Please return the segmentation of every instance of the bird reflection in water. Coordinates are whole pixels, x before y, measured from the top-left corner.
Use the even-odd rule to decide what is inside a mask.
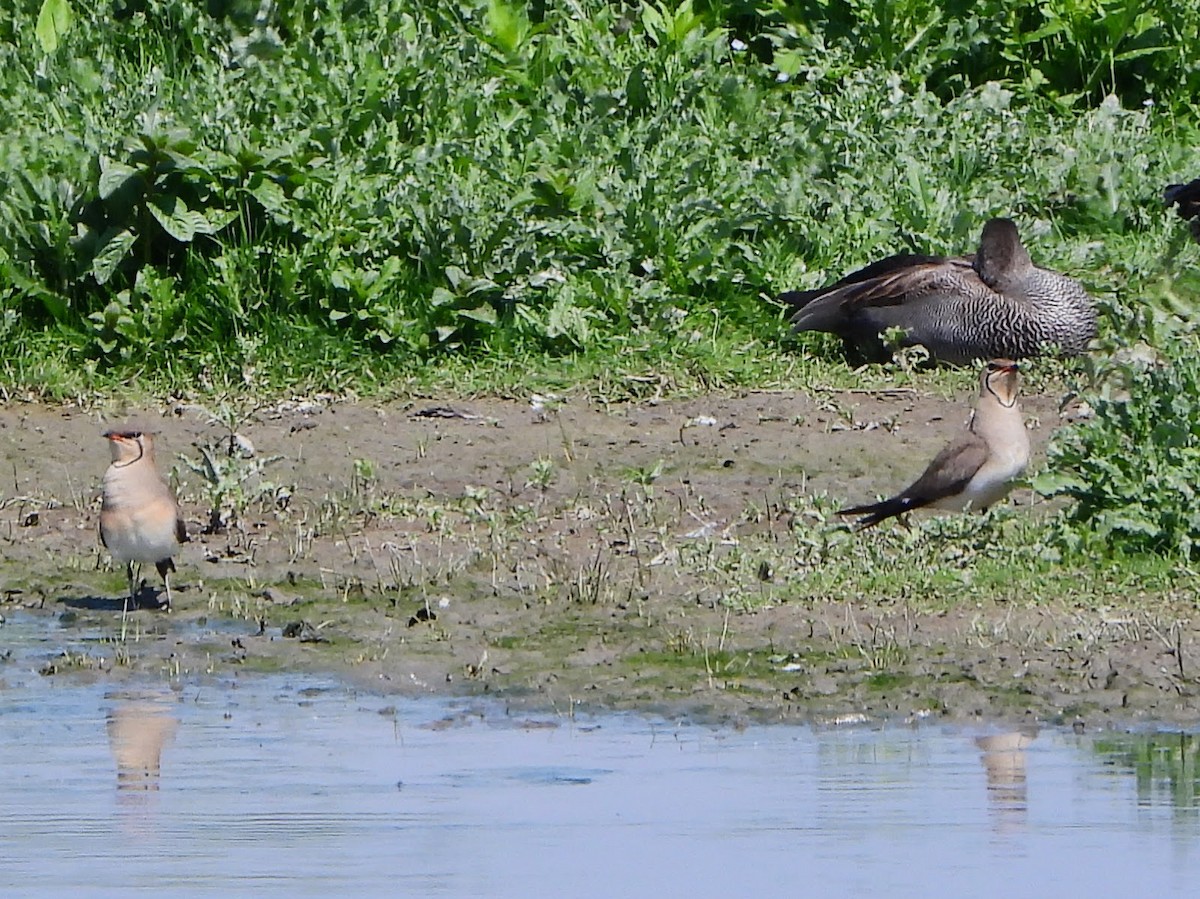
[[[118,799],[123,805],[144,808],[150,795],[160,790],[161,759],[163,750],[173,739],[178,723],[169,694],[142,693],[138,694],[120,693],[107,696],[116,702],[107,714],[107,730],[110,747],[116,766]]]
[[[986,772],[989,803],[996,817],[997,830],[1002,832],[1011,829],[1018,829],[1024,825],[1028,807],[1026,765],[1026,749],[1036,737],[1038,732],[1035,727],[1010,732],[976,737],[974,743],[982,752],[981,760]]]

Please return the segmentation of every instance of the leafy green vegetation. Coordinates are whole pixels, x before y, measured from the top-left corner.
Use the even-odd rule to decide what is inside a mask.
[[[933,3],[923,0],[706,0],[621,4],[324,0],[306,4],[177,0],[17,0],[0,9],[0,379],[4,395],[75,397],[125,386],[190,393],[407,390],[528,391],[584,382],[602,399],[644,398],[682,387],[843,385],[915,376],[906,369],[850,374],[827,335],[792,335],[770,299],[779,289],[812,286],[889,251],[959,252],[974,245],[982,222],[997,213],[1017,217],[1038,261],[1082,276],[1104,311],[1100,352],[1078,372],[1096,417],[1058,440],[1042,490],[1075,500],[1047,539],[1047,552],[1192,551],[1197,338],[1191,328],[1199,249],[1161,206],[1162,185],[1196,176],[1199,6],[1155,0],[1033,0]],[[1117,355],[1141,341],[1166,363],[1137,367]],[[959,383],[957,374],[917,374],[923,387]]]
[[[399,377],[437,382],[451,372],[511,370],[512,383],[566,371],[592,378],[620,355],[631,373],[659,370],[690,385],[778,381],[792,359],[839,358],[827,337],[790,335],[768,297],[784,287],[809,286],[888,250],[960,251],[974,242],[982,219],[1001,212],[1021,218],[1041,260],[1082,272],[1118,319],[1141,283],[1158,276],[1169,227],[1157,202],[1161,184],[1180,178],[1196,133],[1189,103],[1200,76],[1190,53],[1200,16],[1191,6],[1094,0],[968,4],[845,2],[519,5],[497,0],[444,4],[331,0],[305,5],[147,0],[87,5],[65,0],[19,0],[0,12],[0,301],[5,385],[57,397],[131,380],[166,390],[235,386],[272,391],[295,385],[371,391]]]
[[[1195,340],[1175,347],[1174,359],[1136,358],[1112,366],[1102,387],[1092,398],[1095,415],[1060,434],[1050,452],[1047,469],[1034,484],[1049,496],[1065,496],[1075,500],[1063,513],[1057,541],[1070,549],[1103,553],[1113,549],[1123,552],[1152,551],[1194,557],[1200,538],[1200,502],[1197,497],[1200,474],[1200,366]]]
[[[911,83],[925,83],[944,97],[992,81],[1008,82],[1024,92],[1052,98],[1065,106],[1082,101],[1096,102],[1112,92],[1128,103],[1167,97],[1185,98],[1200,85],[1200,68],[1185,50],[1200,28],[1200,10],[1190,5],[1165,2],[1138,3],[1127,0],[994,0],[929,3],[922,0],[809,0],[797,2],[759,3],[752,18],[769,24],[776,64],[800,70],[806,66],[806,51],[831,47],[849,51],[848,63],[858,68],[882,63]]]
[[[1045,468],[1034,480],[1034,487],[1047,496],[1070,498],[1047,533],[1046,542],[1069,553],[1102,559],[1152,552],[1185,562],[1196,557],[1200,532],[1196,493],[1200,477],[1200,320],[1196,303],[1200,293],[1200,278],[1187,230],[1180,227],[1163,249],[1163,272],[1144,279],[1140,301],[1091,357],[1082,394],[1084,419],[1056,433]]]
[[[999,602],[1017,605],[1062,603],[1087,607],[1111,604],[1137,607],[1130,597],[1150,595],[1167,600],[1180,576],[1180,566],[1155,555],[1115,557],[1107,552],[1084,554],[1060,543],[1066,526],[1053,515],[1000,506],[984,516],[915,517],[908,529],[895,524],[854,532],[835,514],[829,499],[821,496],[794,500],[789,541],[743,539],[731,550],[702,544],[680,547],[680,560],[688,570],[705,573],[709,590],[717,592],[724,607],[747,611],[782,602],[825,601],[851,602],[869,597],[877,607],[902,606],[928,611],[944,610],[975,602]]]

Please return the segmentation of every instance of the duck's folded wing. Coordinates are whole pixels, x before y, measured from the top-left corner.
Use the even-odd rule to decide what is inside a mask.
[[[874,263],[850,275],[833,285],[813,290],[792,292],[781,295],[780,299],[798,309],[790,318],[796,330],[825,330],[835,326],[859,310],[869,307],[901,305],[910,299],[940,293],[962,293],[973,288],[978,281],[969,257],[896,256]]]

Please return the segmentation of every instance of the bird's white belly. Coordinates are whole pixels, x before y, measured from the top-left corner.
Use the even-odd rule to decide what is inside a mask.
[[[117,562],[131,562],[153,563],[171,558],[176,552],[178,547],[174,517],[164,520],[162,516],[141,516],[134,514],[119,525],[105,528],[103,534],[105,546]]]
[[[969,482],[962,493],[950,499],[941,507],[962,511],[970,510],[983,511],[1006,496],[1013,486],[1013,481],[1024,473],[1028,460],[1028,450],[1017,447],[1012,452],[993,454]]]

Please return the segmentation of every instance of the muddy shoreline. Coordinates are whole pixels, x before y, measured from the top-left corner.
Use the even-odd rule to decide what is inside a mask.
[[[34,663],[55,678],[224,677],[268,671],[326,671],[383,692],[485,694],[526,710],[633,709],[719,722],[808,721],[824,724],[981,718],[1105,728],[1144,720],[1193,727],[1200,717],[1192,660],[1198,658],[1194,595],[1131,598],[1126,609],[971,589],[936,602],[900,587],[827,600],[812,583],[822,571],[797,548],[797,517],[819,517],[845,497],[870,497],[905,483],[964,420],[972,396],[943,397],[902,392],[733,393],[610,408],[579,397],[513,401],[491,399],[369,404],[308,399],[256,409],[216,410],[181,404],[131,411],[160,429],[160,465],[174,474],[194,538],[177,561],[175,611],[138,610],[121,630],[122,577],[95,543],[98,485],[107,461],[100,430],[127,414],[25,406],[0,410],[0,442],[12,477],[0,517],[4,615],[38,615],[53,638]],[[1036,452],[1042,452],[1058,414],[1055,396],[1024,399]],[[201,445],[224,466],[218,478],[197,471]],[[1023,513],[1042,514],[1025,491],[1013,499]],[[224,532],[201,534],[202,525],[225,518]],[[142,599],[150,605],[159,583],[149,577]]]

